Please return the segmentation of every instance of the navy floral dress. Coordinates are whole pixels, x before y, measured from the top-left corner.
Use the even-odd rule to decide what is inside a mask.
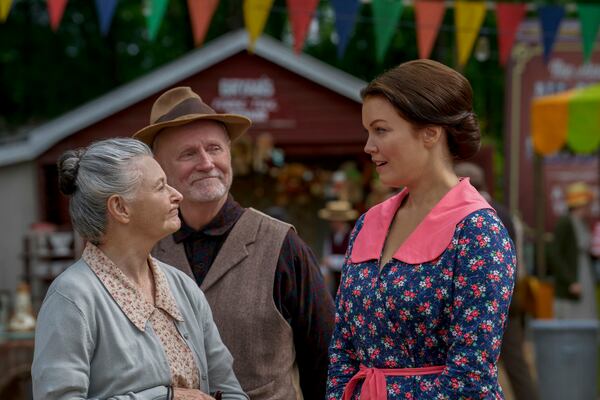
[[[503,394],[497,380],[497,362],[514,282],[515,258],[512,242],[494,210],[487,208],[479,208],[453,224],[448,243],[436,257],[426,262],[410,263],[400,261],[403,255],[397,253],[380,271],[377,258],[354,262],[352,255],[356,240],[365,224],[365,214],[359,219],[352,234],[337,298],[336,325],[330,347],[330,359],[327,400],[342,399],[345,387],[361,366],[380,369],[414,368],[444,366],[441,373],[417,376],[386,376],[387,400],[446,399],[503,399]],[[411,249],[405,248],[405,252],[413,251],[420,246],[427,252],[431,247],[426,233],[435,231],[437,223],[426,218],[417,237],[409,236]],[[459,198],[465,190],[469,195],[474,196],[472,187],[464,179],[456,190]],[[358,399],[363,383],[361,380],[348,398]],[[380,254],[383,244],[372,243],[376,247],[370,254]],[[447,219],[443,211],[440,217]],[[371,400],[383,398],[371,396]]]

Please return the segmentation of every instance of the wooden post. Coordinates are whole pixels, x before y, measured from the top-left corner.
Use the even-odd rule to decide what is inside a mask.
[[[534,182],[533,192],[535,209],[535,237],[536,247],[535,251],[536,257],[536,271],[539,278],[545,278],[547,274],[545,251],[545,208],[546,202],[544,186],[544,172],[543,168],[544,162],[544,157],[534,152],[533,174]]]

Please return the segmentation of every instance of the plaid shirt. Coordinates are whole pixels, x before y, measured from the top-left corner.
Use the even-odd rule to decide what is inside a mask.
[[[324,283],[316,258],[311,250],[294,231],[290,229],[283,243],[278,260],[274,278],[273,296],[276,307],[292,328],[302,391],[305,399],[324,399],[327,376],[328,356],[328,348],[334,325],[334,308],[332,298]],[[201,285],[224,242],[235,224],[245,211],[230,195],[222,208],[212,221],[197,232],[183,222],[180,230],[173,235],[176,243],[183,242],[187,257],[198,285]]]

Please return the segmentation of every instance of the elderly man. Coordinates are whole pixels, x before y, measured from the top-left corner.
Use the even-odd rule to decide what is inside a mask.
[[[253,400],[324,399],[327,370],[327,350],[333,327],[334,313],[333,301],[324,284],[315,256],[291,226],[250,208],[242,208],[229,193],[232,177],[230,144],[250,127],[251,121],[244,116],[231,114],[218,114],[207,105],[188,87],[177,87],[162,94],[152,106],[150,125],[135,133],[134,137],[152,146],[156,158],[166,173],[170,185],[185,196],[180,204],[181,230],[159,242],[153,251],[155,257],[181,269],[194,279],[206,295],[222,338],[234,357],[234,370],[243,388]]]

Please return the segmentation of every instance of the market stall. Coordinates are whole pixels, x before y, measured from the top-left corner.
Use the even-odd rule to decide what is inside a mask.
[[[545,256],[545,247],[547,243],[545,216],[546,203],[558,200],[561,206],[564,207],[564,188],[555,187],[550,193],[558,193],[549,200],[543,195],[549,191],[544,188],[545,183],[543,168],[544,158],[551,156],[564,149],[571,153],[578,154],[593,154],[600,151],[600,83],[588,86],[574,89],[546,96],[542,96],[534,99],[531,105],[531,138],[535,152],[534,177],[535,187],[533,193],[537,206],[536,213],[536,272],[540,277],[545,278],[547,272]],[[600,218],[600,207],[598,199],[600,194],[600,173],[597,169],[595,174],[590,176],[571,174],[568,178],[572,181],[584,181],[596,192],[594,201],[591,208],[591,216],[595,221]],[[600,156],[597,161],[600,168]]]

